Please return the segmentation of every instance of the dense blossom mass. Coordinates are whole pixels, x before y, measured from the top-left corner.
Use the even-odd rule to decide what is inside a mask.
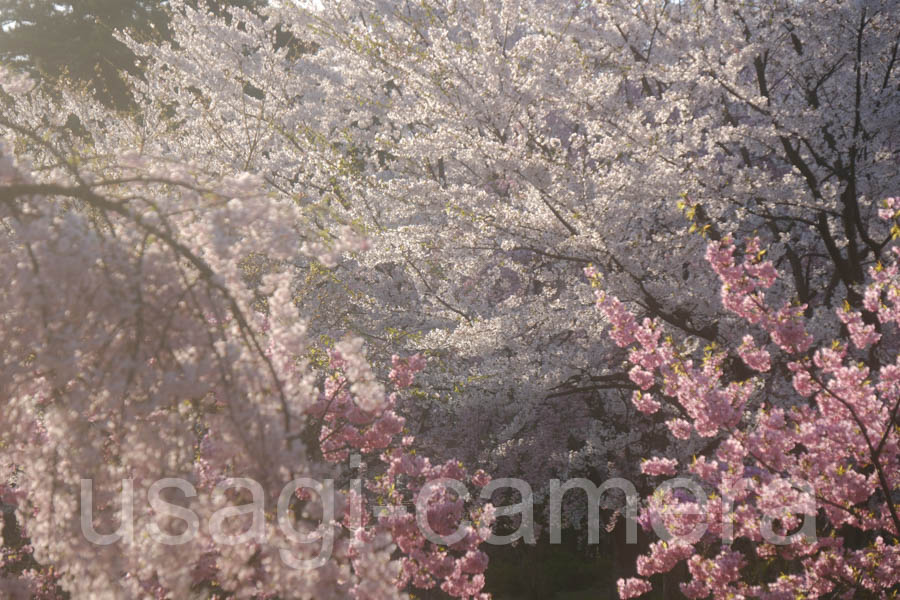
[[[122,30],[115,36],[141,60],[139,75],[120,74],[133,100],[111,104],[0,67],[0,403],[0,499],[4,508],[0,595],[15,598],[435,598],[488,599],[500,580],[551,572],[554,556],[588,555],[599,537],[584,530],[607,519],[615,577],[587,561],[603,595],[704,598],[887,597],[900,586],[900,245],[900,5],[896,0],[731,2],[480,0],[270,2],[213,11],[204,1],[170,0],[166,42]],[[627,544],[627,497],[565,494],[556,513],[552,480],[605,481],[628,479],[641,496],[637,545]],[[510,548],[490,542],[533,521],[512,507],[534,510],[533,528]],[[561,514],[569,545],[560,550],[544,523]]]
[[[838,319],[846,325],[847,338],[810,351],[813,338],[806,330],[803,305],[771,306],[764,293],[776,282],[776,271],[755,237],[747,242],[742,262],[736,261],[733,241],[710,242],[706,257],[722,282],[722,304],[757,328],[767,340],[758,346],[748,333],[737,352],[752,369],[762,375],[772,369],[772,353],[779,353],[797,396],[789,403],[775,397],[748,406],[753,391],[764,383],[756,376],[740,382],[723,383],[721,366],[727,350],[710,346],[697,366],[692,356],[679,350],[670,339],[661,340],[661,324],[647,318],[641,323],[614,298],[598,290],[598,305],[611,322],[616,344],[630,348],[631,378],[643,391],[654,389],[674,402],[671,406],[688,417],[681,438],[689,439],[692,434],[719,439],[715,453],[694,458],[685,468],[718,494],[713,499],[680,497],[672,492],[648,499],[643,517],[645,525],[660,522],[673,538],[653,545],[649,554],[638,559],[637,570],[643,577],[666,571],[685,560],[692,577],[680,590],[689,598],[765,597],[769,598],[818,597],[836,593],[855,595],[858,591],[885,592],[900,584],[900,554],[893,543],[900,528],[895,490],[900,486],[900,429],[896,423],[900,402],[900,359],[894,338],[883,354],[889,361],[869,366],[864,358],[876,355],[883,334],[900,323],[900,245],[890,244],[890,264],[871,267],[860,312],[848,305],[837,309]],[[747,581],[741,572],[754,558],[794,560],[801,565],[797,573],[780,573],[776,581]],[[676,474],[677,460],[656,458],[641,464],[648,475]],[[648,581],[633,578],[619,582],[622,597],[638,596],[651,589]],[[820,512],[824,522],[817,529],[796,533],[802,520]],[[900,216],[900,198],[888,198],[883,213],[892,220]],[[753,542],[752,553],[731,547],[741,538]],[[705,526],[693,540],[698,515],[706,515]],[[633,398],[639,408],[648,406],[640,389]],[[872,534],[861,545],[857,539],[860,531]]]

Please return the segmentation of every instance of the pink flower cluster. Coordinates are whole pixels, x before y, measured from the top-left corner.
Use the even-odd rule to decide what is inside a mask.
[[[399,389],[404,389],[410,387],[414,380],[416,374],[424,369],[426,365],[426,359],[420,354],[416,354],[406,358],[402,358],[396,355],[392,355],[392,369],[389,374],[390,381]]]
[[[690,418],[692,426],[702,437],[714,437],[721,429],[733,427],[740,418],[743,407],[752,390],[749,385],[738,383],[723,384],[718,377],[722,362],[726,356],[724,352],[709,352],[698,366],[690,357],[680,355],[671,338],[662,339],[662,324],[646,318],[639,324],[634,316],[618,299],[598,290],[596,294],[598,307],[612,326],[611,338],[621,347],[631,347],[628,360],[634,365],[629,372],[630,379],[641,389],[634,392],[632,400],[638,410],[647,414],[655,413],[662,405],[654,396],[659,394],[676,399]],[[673,421],[668,426],[683,439],[687,438],[686,421]]]
[[[382,472],[366,486],[368,494],[373,500],[374,521],[365,510],[366,499],[351,491],[348,504],[351,509],[345,517],[344,526],[353,531],[356,548],[371,543],[381,534],[387,533],[402,555],[397,587],[403,588],[410,584],[418,588],[429,589],[439,585],[444,592],[455,598],[487,600],[490,596],[481,592],[489,557],[478,548],[491,534],[493,507],[489,504],[476,506],[451,486],[431,485],[445,481],[468,482],[481,488],[490,482],[490,477],[480,470],[470,475],[460,462],[451,460],[437,466],[413,449],[414,438],[408,435],[399,438],[406,420],[396,413],[397,392],[387,395],[374,411],[362,408],[342,371],[352,359],[338,352],[331,352],[331,366],[333,370],[317,403],[307,413],[322,423],[319,435],[320,448],[326,459],[333,462],[346,460],[352,450],[365,455],[381,451]],[[426,358],[418,354],[404,358],[393,356],[390,379],[398,391],[410,387],[416,374],[426,367]],[[445,539],[457,539],[446,546],[429,538],[428,530]],[[416,498],[428,500],[411,510]],[[361,590],[355,590],[359,597],[365,597]]]
[[[753,413],[745,409],[757,389],[754,379],[729,383],[722,367],[729,350],[708,347],[699,363],[662,335],[663,324],[647,318],[641,323],[621,302],[598,290],[597,305],[612,327],[612,337],[619,346],[629,348],[630,378],[641,389],[633,395],[636,407],[647,414],[667,409],[688,417],[669,419],[668,426],[677,439],[689,439],[692,430],[705,437],[720,436],[714,453],[696,457],[688,469],[712,495],[702,508],[691,499],[671,492],[650,497],[640,518],[642,524],[661,523],[675,538],[652,544],[649,554],[638,559],[638,574],[644,577],[669,571],[684,561],[692,578],[680,587],[688,598],[735,598],[854,597],[859,593],[884,594],[900,585],[900,525],[895,491],[900,487],[900,363],[895,344],[884,346],[888,331],[895,337],[900,319],[900,246],[889,247],[893,262],[872,267],[861,307],[846,305],[836,312],[849,340],[835,340],[813,349],[814,339],[805,326],[804,305],[771,306],[765,294],[779,276],[757,239],[748,240],[740,262],[733,241],[709,242],[706,258],[720,279],[723,306],[759,330],[772,344],[748,333],[730,350],[757,372],[769,372],[780,360],[796,395],[788,401],[763,397]],[[747,578],[742,570],[752,563],[777,557],[791,565],[791,571],[761,580]],[[632,578],[618,581],[620,598],[632,598],[651,591],[649,580]],[[641,464],[647,475],[675,475],[676,460],[657,457]],[[821,538],[795,533],[805,517],[819,517],[818,531],[831,533]],[[706,530],[696,539],[683,536],[702,521]],[[883,217],[894,218],[898,202],[892,200]],[[725,541],[733,538],[748,542],[733,546]]]

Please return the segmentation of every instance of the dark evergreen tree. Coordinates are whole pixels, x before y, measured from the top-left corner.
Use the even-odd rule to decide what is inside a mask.
[[[123,108],[130,104],[130,96],[121,73],[140,74],[140,67],[133,53],[113,36],[116,30],[129,30],[140,39],[159,41],[170,39],[168,4],[167,0],[0,0],[0,62],[16,66],[53,85],[63,81],[85,86],[107,105]],[[265,4],[265,0],[217,0],[206,2],[212,9],[218,11],[231,6],[258,7]]]

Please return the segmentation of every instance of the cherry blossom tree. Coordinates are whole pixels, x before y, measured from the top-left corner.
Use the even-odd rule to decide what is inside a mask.
[[[749,330],[735,351],[756,375],[740,381],[724,375],[722,366],[729,349],[708,347],[703,356],[682,350],[669,338],[663,338],[664,325],[657,320],[639,320],[616,299],[602,291],[602,281],[592,269],[599,307],[611,324],[615,343],[629,349],[630,377],[638,387],[632,402],[644,413],[666,413],[673,436],[686,441],[695,436],[715,439],[715,451],[682,465],[675,458],[653,457],[642,463],[643,472],[652,476],[676,475],[681,467],[696,477],[713,495],[685,496],[670,488],[647,499],[642,524],[667,534],[638,559],[637,572],[645,578],[685,563],[691,578],[679,587],[688,598],[884,597],[900,584],[898,490],[900,486],[900,359],[898,353],[900,314],[900,245],[889,244],[888,260],[870,267],[865,285],[858,290],[864,299],[859,310],[847,303],[835,311],[841,326],[818,339],[807,330],[806,305],[773,301],[769,294],[779,274],[757,238],[748,240],[740,258],[731,237],[709,243],[706,258],[721,281],[721,304],[746,322]],[[619,580],[620,598],[637,597],[652,589],[647,579],[629,578]],[[880,213],[896,226],[900,211],[900,198],[887,198]],[[810,527],[800,527],[807,517],[818,520]]]
[[[454,461],[543,484],[551,477],[637,475],[643,456],[665,456],[643,468],[662,475],[694,454],[710,460],[720,439],[687,433],[712,431],[717,422],[696,412],[676,420],[653,409],[659,398],[630,399],[654,371],[626,364],[629,355],[609,335],[580,272],[592,264],[607,294],[664,330],[682,354],[713,344],[722,387],[751,398],[750,377],[787,411],[798,401],[784,378],[786,363],[763,353],[743,316],[709,292],[720,284],[703,259],[706,243],[757,237],[774,269],[784,273],[766,289],[769,306],[802,305],[770,318],[798,320],[817,343],[840,330],[845,301],[866,326],[877,326],[862,288],[869,268],[889,260],[890,225],[878,219],[879,201],[898,190],[898,12],[894,1],[626,2],[325,0],[313,3],[279,2],[259,11],[232,9],[226,18],[198,2],[171,1],[173,43],[154,45],[119,36],[147,64],[143,77],[129,79],[139,113],[132,117],[109,113],[71,93],[52,106],[18,83],[4,127],[26,183],[9,184],[10,207],[35,196],[115,251],[128,270],[126,302],[55,304],[58,323],[71,321],[84,330],[46,331],[94,341],[77,354],[48,333],[33,334],[41,352],[20,350],[19,370],[46,359],[45,371],[81,377],[84,390],[123,381],[144,390],[158,377],[192,400],[190,419],[172,417],[184,431],[268,474],[267,499],[295,472],[328,473],[357,449],[370,469],[399,469],[409,436],[430,461],[402,474],[399,503]],[[479,594],[476,544],[443,552],[416,538],[388,560],[335,562],[317,578],[356,589],[343,573],[361,574],[390,590],[399,572],[415,584],[417,564],[441,565],[421,582]],[[367,364],[385,380],[395,357],[426,356],[429,367],[392,399],[371,381],[346,396],[331,365],[337,345],[364,338]],[[148,402],[93,421],[94,445],[155,412]],[[265,547],[255,554],[225,559],[224,583],[270,581],[242,576],[273,556]],[[81,267],[44,257],[65,273],[82,272],[84,290],[101,290],[110,268],[87,255]],[[145,332],[144,302],[171,317],[171,329]],[[189,557],[165,553],[172,566],[194,565],[210,551],[202,547]],[[453,496],[436,500],[476,521],[481,507],[459,505]],[[151,586],[150,569],[127,564],[119,570]],[[42,285],[78,299],[89,293],[50,280]],[[173,336],[182,352],[142,355]],[[574,500],[566,505],[567,521],[575,525],[587,515]],[[165,373],[183,363],[196,390]],[[48,250],[75,261],[76,240]],[[194,469],[193,445],[182,443],[183,469]],[[145,430],[158,454],[170,442]],[[107,476],[107,497],[115,497],[119,473]],[[395,525],[372,519],[373,529],[385,534]],[[319,404],[328,385],[337,405]],[[173,573],[158,585],[176,590]],[[96,312],[107,328],[89,325]],[[38,328],[29,312],[20,321]],[[388,556],[375,547],[365,557]]]
[[[261,16],[240,11],[231,22],[174,2],[176,46],[156,48],[129,41],[136,54],[153,57],[147,81],[134,83],[155,127],[148,130],[221,174],[247,169],[263,177],[271,194],[300,202],[309,225],[329,235],[349,226],[364,229],[372,250],[329,270],[310,263],[298,298],[323,349],[350,331],[367,339],[375,361],[386,366],[392,354],[424,352],[434,361],[403,411],[408,425],[435,454],[460,453],[463,460],[542,483],[553,475],[629,476],[649,450],[674,443],[663,421],[641,418],[629,401],[634,385],[620,366],[626,356],[604,336],[587,287],[573,284],[588,263],[603,273],[606,288],[648,316],[664,321],[681,344],[738,348],[746,325],[707,293],[717,283],[703,263],[703,238],[761,236],[772,260],[787,273],[775,293],[804,303],[812,331],[827,330],[837,323],[833,308],[846,301],[859,310],[862,299],[856,290],[870,264],[883,257],[886,228],[876,219],[877,201],[897,190],[897,12],[891,0],[858,3],[572,2],[513,0],[490,2],[335,0],[300,6],[282,2]],[[747,367],[735,351],[723,359],[725,370],[741,372]]]
[[[193,590],[211,586],[239,597],[321,597],[401,598],[408,582],[423,588],[440,584],[453,597],[481,599],[486,556],[477,549],[490,532],[491,508],[465,504],[469,493],[439,486],[422,502],[421,515],[391,506],[415,497],[435,479],[469,480],[459,461],[433,465],[413,448],[413,436],[400,437],[404,420],[392,411],[398,394],[426,364],[420,356],[396,360],[390,375],[398,391],[389,395],[366,360],[362,340],[345,340],[334,347],[329,374],[310,361],[308,333],[292,297],[298,257],[332,265],[344,254],[364,250],[366,240],[349,232],[340,238],[310,237],[295,202],[269,198],[256,175],[221,176],[148,144],[139,150],[120,147],[129,125],[85,99],[70,98],[87,130],[101,122],[109,128],[105,137],[95,128],[88,140],[68,128],[69,114],[40,93],[29,80],[2,72],[2,101],[10,111],[0,118],[0,218],[3,222],[2,361],[0,394],[4,399],[4,418],[0,430],[4,505],[12,507],[28,546],[4,548],[2,589],[7,596],[57,598],[60,589],[82,598],[186,597]],[[384,465],[368,488],[335,497],[334,483],[348,447],[362,454],[381,453]],[[267,273],[256,281],[242,267],[256,256],[266,257]],[[426,522],[435,533],[429,540],[409,528],[409,519]],[[444,549],[440,536],[460,530],[463,536]],[[384,510],[362,501],[380,495]],[[487,477],[479,471],[473,481],[484,486]]]

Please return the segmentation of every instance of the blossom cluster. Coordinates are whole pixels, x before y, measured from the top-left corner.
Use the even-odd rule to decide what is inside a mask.
[[[846,337],[817,347],[805,326],[804,306],[791,303],[774,308],[766,293],[780,276],[757,239],[748,239],[739,259],[732,239],[709,242],[706,259],[720,278],[722,305],[759,330],[757,336],[748,333],[737,348],[708,348],[699,363],[662,336],[662,324],[649,318],[640,323],[620,301],[598,288],[597,305],[611,325],[615,342],[629,349],[630,377],[639,388],[632,401],[642,412],[666,411],[684,416],[668,422],[676,438],[686,439],[695,433],[716,439],[715,450],[682,467],[716,495],[702,506],[696,498],[669,492],[648,498],[641,518],[647,527],[660,525],[673,538],[651,544],[650,553],[638,559],[637,570],[644,579],[685,563],[692,579],[681,585],[681,593],[691,598],[830,596],[888,592],[900,583],[900,558],[895,541],[900,528],[895,492],[900,486],[900,442],[897,417],[900,406],[900,364],[895,345],[900,304],[900,245],[888,244],[889,262],[871,266],[862,306],[837,308],[837,316],[846,328]],[[767,373],[776,362],[785,366],[782,376],[790,378],[795,397],[776,400],[762,395],[759,378],[730,382],[722,366],[729,352],[736,353],[754,372]],[[742,570],[756,561],[778,557],[799,568],[758,583]],[[674,459],[656,457],[641,464],[647,475],[674,475],[679,465]],[[637,597],[651,590],[649,580],[632,578],[618,582],[621,598]],[[820,519],[814,531],[797,531],[804,515]],[[703,525],[700,536],[691,536],[700,521]],[[742,538],[751,545],[731,545]],[[587,271],[600,287],[596,272]],[[894,219],[893,209],[882,216]]]

